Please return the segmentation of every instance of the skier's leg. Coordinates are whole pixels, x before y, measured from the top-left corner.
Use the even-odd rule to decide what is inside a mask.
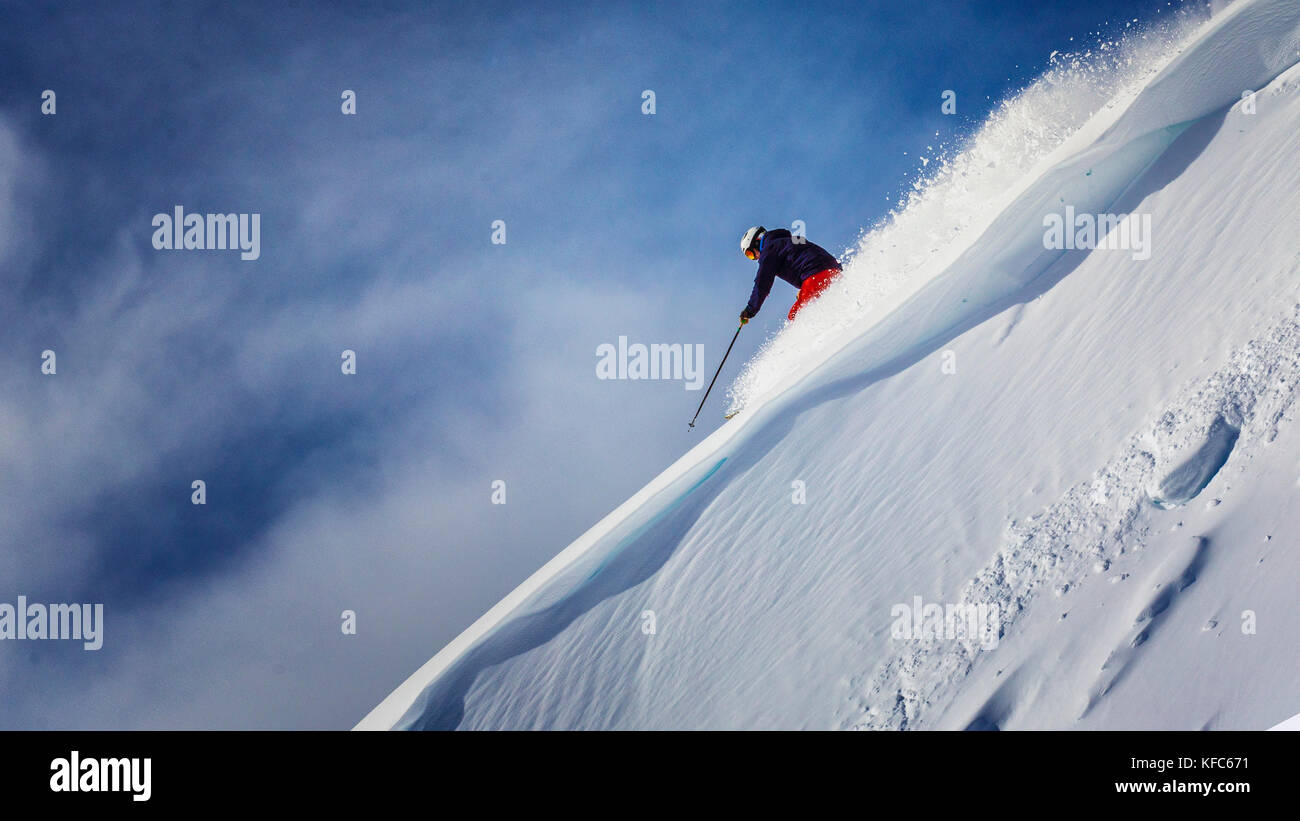
[[[788,319],[793,321],[799,310],[818,296],[834,279],[840,273],[840,269],[826,269],[805,279],[801,285],[797,298],[788,315]]]

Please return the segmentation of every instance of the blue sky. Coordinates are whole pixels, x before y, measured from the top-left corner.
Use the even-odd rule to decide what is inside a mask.
[[[704,344],[710,374],[747,298],[754,270],[736,247],[746,226],[804,220],[810,238],[838,254],[889,209],[928,146],[960,140],[1001,97],[1038,75],[1052,50],[1070,50],[1134,18],[1152,20],[1172,5],[1153,2],[917,2],[910,3],[684,4],[259,4],[126,4],[76,9],[6,6],[0,40],[0,380],[0,597],[105,603],[105,649],[91,654],[70,643],[0,642],[0,727],[348,727],[459,631],[718,424],[723,396],[711,396],[696,433],[685,427],[700,397],[677,383],[596,380],[596,346],[618,340]],[[190,211],[261,213],[262,258],[243,263],[237,253],[154,251],[150,218],[178,204]],[[795,293],[781,284],[736,345],[719,390],[782,318]],[[207,482],[208,504],[190,505],[191,480]],[[957,92],[957,116],[939,113],[943,89]],[[342,350],[357,351],[357,375],[339,373]],[[58,374],[39,373],[42,350],[57,352]],[[342,89],[356,90],[357,115],[340,113]],[[357,636],[340,633],[342,610],[357,612]],[[40,114],[42,90],[57,92],[57,114]],[[489,503],[495,479],[507,482],[507,504]],[[506,221],[506,244],[491,243],[491,223]],[[656,113],[641,114],[644,89],[656,92]]]

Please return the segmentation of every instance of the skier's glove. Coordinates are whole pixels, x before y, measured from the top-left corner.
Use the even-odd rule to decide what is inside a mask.
[[[746,324],[752,318],[748,310],[748,306],[740,313],[740,323],[742,326]]]

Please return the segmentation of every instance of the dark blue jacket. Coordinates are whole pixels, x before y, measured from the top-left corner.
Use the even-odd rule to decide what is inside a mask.
[[[779,278],[799,288],[807,277],[828,269],[840,270],[841,266],[834,256],[819,246],[802,237],[801,242],[795,242],[790,231],[785,229],[773,229],[764,233],[760,242],[760,253],[754,287],[745,312],[750,318],[756,315],[770,291],[775,279]]]

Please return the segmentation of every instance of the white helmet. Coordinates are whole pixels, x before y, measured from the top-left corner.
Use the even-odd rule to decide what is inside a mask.
[[[741,243],[741,251],[748,256],[750,250],[756,250],[761,237],[765,233],[765,229],[761,226],[755,226],[750,228],[744,233]]]

